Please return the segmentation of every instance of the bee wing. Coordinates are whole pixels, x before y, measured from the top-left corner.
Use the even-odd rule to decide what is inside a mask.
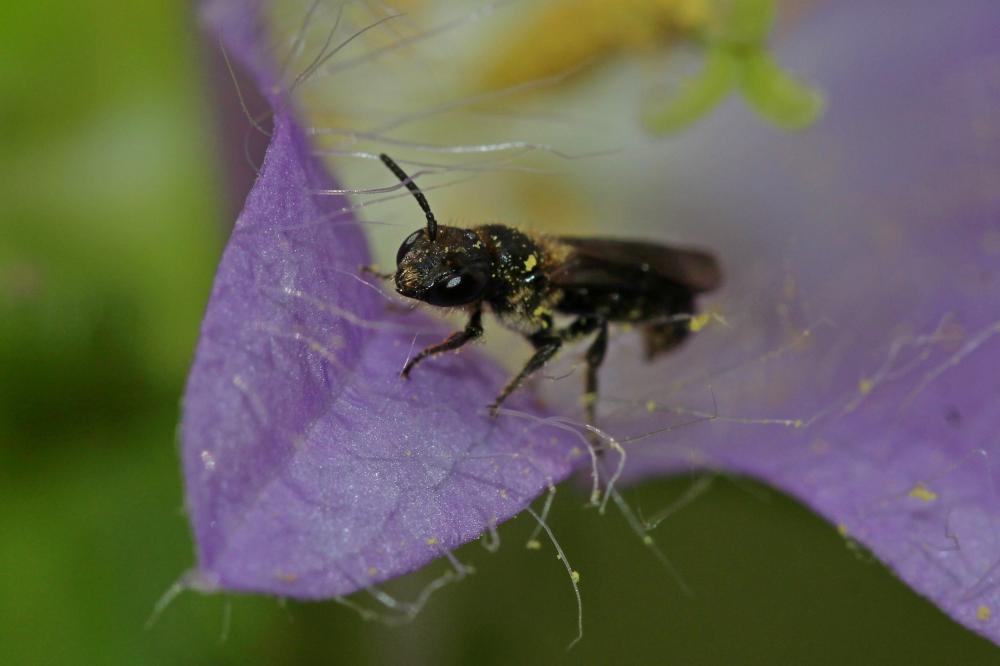
[[[563,287],[596,285],[615,286],[625,289],[641,288],[652,280],[662,281],[689,289],[694,292],[708,292],[721,285],[721,271],[715,259],[709,254],[695,250],[671,248],[654,243],[601,238],[560,238],[556,241],[570,247],[571,251],[563,265],[553,271],[551,275],[552,284]]]

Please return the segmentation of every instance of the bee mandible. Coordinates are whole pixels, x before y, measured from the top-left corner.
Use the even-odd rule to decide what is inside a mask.
[[[489,410],[493,416],[506,398],[558,353],[562,345],[594,335],[585,355],[584,402],[587,421],[594,424],[598,384],[597,372],[607,352],[609,323],[628,323],[641,326],[647,360],[679,346],[690,333],[690,319],[696,312],[695,295],[716,289],[722,281],[717,261],[705,252],[633,240],[548,236],[494,224],[463,228],[439,225],[422,191],[390,157],[382,153],[379,158],[414,195],[426,217],[426,225],[410,234],[400,245],[393,275],[398,294],[436,306],[466,309],[470,317],[464,329],[411,357],[400,374],[407,379],[415,366],[430,357],[459,348],[483,334],[482,316],[485,304],[502,324],[521,333],[535,350],[521,371],[502,388]],[[556,327],[557,314],[574,318],[563,327]]]

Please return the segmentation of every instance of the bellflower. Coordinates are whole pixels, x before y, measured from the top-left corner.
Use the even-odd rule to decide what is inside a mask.
[[[720,255],[727,283],[692,324],[694,339],[667,361],[643,365],[636,333],[620,334],[603,369],[598,426],[626,449],[625,480],[701,468],[754,476],[796,496],[865,547],[960,623],[1000,641],[1000,499],[997,495],[1000,416],[1000,148],[997,26],[1000,9],[993,0],[969,0],[960,6],[921,0],[913,2],[832,2],[816,8],[776,47],[776,58],[806,73],[825,92],[828,108],[823,120],[803,134],[781,134],[732,104],[664,144],[640,167],[614,163],[639,206],[666,220],[696,220],[696,239]],[[544,382],[511,398],[510,412],[493,421],[484,409],[508,374],[484,353],[471,349],[427,363],[406,383],[397,377],[409,353],[446,335],[448,328],[422,313],[396,314],[379,291],[358,278],[358,267],[371,261],[364,235],[344,199],[316,195],[337,187],[315,152],[271,62],[257,2],[205,3],[204,18],[269,99],[274,113],[271,145],[220,263],[184,400],[182,431],[187,500],[199,551],[194,586],[307,598],[342,596],[416,569],[524,510],[534,498],[588,462],[585,441],[569,423],[580,418],[578,380]],[[626,229],[649,237],[659,229],[649,225]]]

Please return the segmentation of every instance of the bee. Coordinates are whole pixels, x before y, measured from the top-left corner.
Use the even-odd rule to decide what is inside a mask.
[[[505,399],[557,354],[563,345],[593,336],[585,355],[584,404],[588,423],[594,423],[598,386],[598,372],[607,352],[609,323],[627,323],[641,326],[647,360],[678,347],[690,333],[690,319],[696,312],[695,295],[717,289],[722,279],[717,261],[706,252],[668,247],[648,242],[602,238],[552,237],[494,224],[465,228],[439,225],[422,191],[387,154],[379,158],[414,195],[426,218],[426,224],[403,240],[396,257],[397,270],[381,277],[394,279],[398,294],[433,306],[465,309],[470,317],[464,329],[410,357],[400,375],[407,379],[417,365],[428,358],[457,349],[483,335],[482,314],[486,305],[502,324],[521,333],[535,350],[522,369],[501,389],[489,410],[494,417]],[[568,324],[557,328],[555,316],[573,318]]]

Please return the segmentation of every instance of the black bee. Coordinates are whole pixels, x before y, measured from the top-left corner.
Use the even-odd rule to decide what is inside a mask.
[[[438,225],[423,193],[392,159],[383,153],[380,160],[408,187],[426,215],[426,227],[416,230],[402,242],[396,257],[395,286],[399,294],[436,306],[465,308],[470,316],[465,329],[411,357],[400,374],[406,379],[417,364],[427,358],[457,348],[482,335],[482,309],[486,303],[503,324],[522,333],[536,350],[521,371],[500,391],[490,408],[493,415],[506,398],[557,353],[563,344],[594,333],[586,358],[584,405],[588,422],[593,423],[598,384],[597,371],[606,354],[609,322],[624,322],[642,325],[646,355],[650,359],[679,345],[690,332],[690,317],[696,312],[695,295],[715,289],[721,283],[721,273],[715,258],[703,252],[671,248],[652,243],[601,238],[549,237],[494,224],[467,229]],[[553,318],[557,315],[576,317],[570,324],[558,329]]]

